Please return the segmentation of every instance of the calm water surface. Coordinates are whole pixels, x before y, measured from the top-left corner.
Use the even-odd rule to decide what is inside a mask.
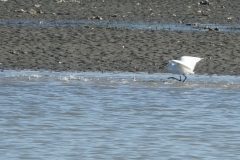
[[[226,159],[240,159],[240,112],[239,108],[240,76],[216,76],[196,75],[188,76],[187,82],[183,83],[167,80],[168,74],[126,73],[94,73],[88,72],[82,73],[35,71],[5,71],[0,73],[0,136],[1,140],[0,147],[1,159],[115,159],[150,159],[163,160],[202,159],[213,160]]]
[[[51,26],[56,27],[73,26],[71,27],[78,26],[92,27],[115,28],[126,28],[136,30],[134,29],[141,30],[161,30],[182,31],[209,31],[209,29],[215,30],[216,29],[221,32],[232,32],[239,33],[240,31],[240,25],[231,23],[229,24],[224,24],[210,23],[206,24],[194,23],[188,23],[182,24],[174,22],[158,22],[130,21],[109,21],[105,20],[101,21],[97,20],[39,20],[41,21],[35,20],[30,20],[12,19],[8,20],[0,19],[0,25],[21,26],[28,26],[47,27]]]

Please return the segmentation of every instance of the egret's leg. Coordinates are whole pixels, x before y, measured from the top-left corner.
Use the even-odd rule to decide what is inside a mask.
[[[180,81],[181,81],[181,76],[180,74],[180,79],[178,79],[174,77],[170,77],[167,79],[174,79]]]
[[[182,81],[184,82],[187,78],[184,74],[182,75],[186,78]]]

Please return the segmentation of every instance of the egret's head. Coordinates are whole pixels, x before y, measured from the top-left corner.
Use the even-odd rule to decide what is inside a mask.
[[[173,65],[172,60],[170,60],[167,62],[167,66],[169,66]]]
[[[166,61],[164,65],[167,67],[170,67],[168,66],[172,65],[171,60],[167,62]]]

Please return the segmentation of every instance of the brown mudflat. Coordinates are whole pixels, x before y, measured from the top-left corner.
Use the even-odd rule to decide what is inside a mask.
[[[72,27],[46,27],[20,26],[0,25],[1,44],[0,51],[0,67],[3,69],[32,69],[34,70],[43,69],[59,71],[119,71],[142,72],[166,72],[165,64],[172,59],[177,59],[184,55],[203,57],[204,59],[197,64],[195,72],[201,74],[223,74],[240,75],[240,33],[209,31],[204,32],[180,31],[154,31],[122,29],[117,28],[83,27],[78,26]],[[61,0],[53,1],[7,1],[0,1],[0,19],[29,19],[33,20],[70,19],[91,19],[138,21],[166,21],[185,23],[185,22],[198,23],[208,23],[212,22],[228,24],[235,23],[239,23],[240,1],[211,1],[206,4],[200,4],[205,1],[193,2],[172,0],[168,1],[125,1],[104,0],[86,1]]]
[[[143,21],[170,21],[181,22],[226,23],[240,23],[240,0],[234,0],[229,1],[225,0],[195,0],[193,1],[185,0],[120,0],[63,0],[24,0],[0,0],[0,18],[3,19],[52,19],[94,19],[113,20],[136,21],[142,20]]]

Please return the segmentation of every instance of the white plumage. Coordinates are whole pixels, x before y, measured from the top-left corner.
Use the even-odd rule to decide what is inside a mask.
[[[179,81],[181,81],[181,75],[182,75],[186,78],[182,81],[184,82],[187,78],[186,75],[189,74],[194,74],[194,70],[196,63],[200,61],[203,58],[195,57],[187,56],[183,56],[179,59],[181,60],[170,60],[168,63],[167,68],[170,73],[178,74],[180,75],[180,79],[179,79],[172,77],[167,78],[170,79],[175,79]]]

